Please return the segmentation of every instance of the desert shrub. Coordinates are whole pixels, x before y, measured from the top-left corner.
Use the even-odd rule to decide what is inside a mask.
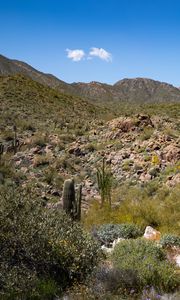
[[[147,286],[147,288],[143,290],[141,297],[141,300],[179,300],[180,298],[180,293],[178,291],[174,293],[167,294],[167,293],[160,295],[158,291],[156,291],[153,287],[149,288]]]
[[[125,184],[117,188],[116,191],[113,191],[113,202],[117,205],[112,204],[112,209],[110,210],[106,204],[103,208],[100,208],[97,201],[92,202],[92,204],[87,214],[84,219],[84,226],[89,230],[93,224],[102,225],[100,224],[114,223],[112,224],[123,223],[133,223],[138,225],[142,228],[148,225],[152,225],[156,224],[160,222],[158,218],[158,212],[157,208],[152,200],[147,194],[148,192],[146,187],[141,188],[137,186],[136,187],[128,185],[129,184]]]
[[[41,155],[37,154],[34,156],[33,165],[34,163],[34,167],[44,166],[49,165],[52,160],[52,158],[49,154],[45,154]]]
[[[97,294],[101,295],[104,294],[104,297],[108,293],[112,295],[123,294],[121,293],[126,294],[131,293],[139,282],[139,280],[137,276],[136,271],[132,270],[124,270],[117,268],[111,268],[107,266],[100,266],[94,274],[94,276],[92,282],[92,286],[91,288],[94,293],[94,295]]]
[[[126,189],[126,194],[122,194],[123,200],[120,205],[118,215],[119,219],[123,220],[125,218],[131,222],[138,224],[142,227],[149,225],[156,227],[160,231],[165,233],[170,232],[177,235],[180,229],[178,221],[180,217],[179,197],[178,195],[180,190],[178,186],[171,190],[166,187],[159,187],[156,181],[153,181],[149,184],[142,187],[144,188],[129,188],[129,190]]]
[[[99,256],[99,250],[98,246],[93,240],[91,236],[85,233],[79,224],[73,222],[61,211],[44,208],[41,199],[38,199],[31,194],[11,188],[1,187],[0,194],[0,293],[0,297],[6,296],[15,299],[19,297],[26,299],[31,296],[31,299],[42,299],[42,293],[45,299],[52,299],[53,295],[57,294],[57,289],[60,293],[67,285],[71,285],[75,281],[83,281],[92,270],[97,263]]]
[[[180,247],[180,237],[176,235],[168,234],[166,234],[161,238],[160,243],[162,246],[163,247],[168,247],[175,246]]]
[[[114,190],[112,196],[112,206],[111,210],[106,204],[102,209],[97,201],[93,201],[86,215],[83,219],[85,228],[90,229],[94,224],[98,225],[112,223],[112,224],[123,223],[132,223],[137,225],[143,229],[149,225],[158,229],[162,234],[169,233],[178,235],[180,231],[180,225],[179,221],[180,217],[180,207],[179,202],[180,186],[176,186],[172,189],[159,185],[155,179],[148,184],[144,184],[141,186],[131,186],[127,184],[122,185]]]
[[[91,205],[86,214],[82,215],[82,223],[86,230],[91,230],[95,223],[98,226],[103,224],[112,223],[118,223],[118,220],[113,221],[115,220],[114,219],[112,215],[113,213],[112,209],[110,209],[109,204],[105,203],[103,207],[100,207],[99,201],[95,200],[93,201],[92,201]]]
[[[54,166],[49,166],[44,172],[44,180],[49,184],[53,184],[54,182],[55,176],[56,178],[57,173],[56,168],[55,170]]]
[[[132,238],[136,238],[142,236],[143,232],[137,226],[133,224],[104,224],[99,227],[97,231],[97,237],[99,241],[103,244],[109,245],[111,243],[116,239],[119,238],[126,238],[124,239]]]
[[[85,145],[84,150],[88,152],[95,152],[93,151],[97,150],[97,145],[94,143],[87,143],[89,144]]]
[[[154,154],[155,155],[152,155],[151,161],[152,165],[156,166],[160,164],[160,159],[158,155]]]
[[[174,268],[171,264],[166,261],[166,257],[164,251],[159,247],[151,241],[147,241],[143,239],[138,239],[134,240],[126,240],[116,245],[114,250],[112,254],[112,260],[115,267],[124,270],[132,270],[136,271],[137,277],[139,280],[136,286],[137,291],[142,290],[145,286],[154,287],[162,291],[172,291],[180,285],[180,282],[178,276],[176,276]]]
[[[14,174],[14,172],[13,167],[11,162],[7,156],[6,154],[1,158],[0,165],[0,172],[1,176],[5,179],[7,178],[11,178]]]
[[[47,134],[44,134],[41,132],[42,133],[38,132],[33,136],[32,141],[32,145],[34,146],[45,147],[48,141],[48,137]]]
[[[142,141],[144,141],[150,139],[152,137],[154,130],[154,129],[150,127],[151,128],[145,127],[143,130],[143,131],[140,135],[139,139]]]
[[[75,136],[72,134],[65,133],[60,135],[59,134],[59,139],[64,143],[70,143],[74,141],[75,140]]]

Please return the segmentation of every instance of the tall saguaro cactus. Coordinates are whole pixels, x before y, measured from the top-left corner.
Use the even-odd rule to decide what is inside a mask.
[[[63,208],[67,214],[72,215],[73,210],[75,202],[75,192],[74,181],[70,179],[66,180],[65,180],[63,188]]]
[[[16,125],[13,126],[14,134],[14,138],[12,142],[12,145],[14,152],[15,155],[17,152],[17,150],[19,146],[19,140],[17,138],[17,129]]]
[[[67,214],[71,216],[74,220],[80,220],[81,216],[81,208],[82,190],[82,186],[80,185],[76,196],[75,190],[74,181],[73,179],[67,179],[69,180],[65,180],[63,190],[63,208]]]
[[[1,161],[1,156],[3,155],[4,151],[4,146],[1,142],[0,144],[0,163]]]
[[[80,221],[81,217],[81,208],[82,194],[82,184],[80,184],[77,192],[76,205],[76,219]]]

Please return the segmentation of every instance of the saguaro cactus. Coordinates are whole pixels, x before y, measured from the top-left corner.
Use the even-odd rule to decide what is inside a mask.
[[[82,193],[82,184],[80,184],[77,192],[76,203],[76,219],[80,221],[81,217],[81,209]]]
[[[4,151],[4,146],[1,142],[0,144],[0,163],[1,161],[1,156],[3,155]]]
[[[13,126],[14,134],[14,138],[12,142],[12,147],[14,151],[14,155],[15,154],[17,153],[17,149],[19,146],[19,140],[17,138],[17,129],[16,125]]]
[[[69,180],[65,180],[63,190],[63,208],[67,214],[71,216],[74,220],[80,220],[81,216],[81,212],[82,186],[80,185],[78,190],[77,197],[76,196],[75,190],[74,181],[73,179],[67,179]]]
[[[73,210],[75,201],[75,192],[74,181],[70,179],[66,180],[65,179],[63,190],[63,208],[67,214],[72,215]]]

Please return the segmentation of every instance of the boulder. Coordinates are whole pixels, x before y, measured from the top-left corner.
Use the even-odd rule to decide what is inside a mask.
[[[177,174],[173,176],[169,176],[168,179],[167,183],[166,183],[169,187],[173,187],[179,184],[180,184],[180,173]]]
[[[171,162],[175,162],[179,160],[180,160],[180,148],[178,146],[174,145],[168,145],[168,146],[164,148],[163,153],[163,157],[166,161]]]
[[[155,241],[159,241],[161,237],[161,233],[150,226],[147,226],[145,230],[145,232],[143,236],[145,239]]]
[[[153,124],[151,119],[149,115],[145,115],[141,114],[136,116],[137,120],[136,122],[136,126],[141,127],[147,126],[152,127],[154,127],[154,124]]]
[[[84,154],[79,146],[75,145],[76,146],[73,146],[68,150],[69,154],[74,154],[76,156],[84,156]]]
[[[124,240],[126,239],[123,238],[118,238],[114,240],[112,244],[112,247],[107,247],[104,245],[101,246],[101,250],[106,254],[110,254],[109,253],[111,254],[114,250],[115,246]]]
[[[150,174],[146,174],[142,173],[139,178],[142,182],[147,182],[151,180],[151,175]]]
[[[118,238],[114,240],[112,244],[112,248],[114,249],[116,245],[125,240],[124,238]]]
[[[176,255],[174,259],[175,259],[175,262],[178,267],[180,267],[180,255]]]

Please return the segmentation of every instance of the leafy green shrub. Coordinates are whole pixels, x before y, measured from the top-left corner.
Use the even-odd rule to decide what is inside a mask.
[[[99,249],[97,244],[93,241],[92,237],[83,231],[79,224],[72,222],[62,211],[44,208],[41,199],[38,199],[24,191],[20,191],[10,188],[1,187],[0,194],[0,262],[0,296],[6,295],[16,299],[14,295],[19,295],[27,300],[29,295],[34,296],[39,300],[42,292],[45,299],[51,299],[54,294],[63,290],[67,285],[71,285],[75,281],[83,281],[86,277],[93,269],[99,258]]]
[[[180,237],[176,235],[168,234],[165,235],[161,238],[160,243],[163,247],[167,247],[176,246],[180,247]]]
[[[136,238],[142,236],[143,232],[140,229],[140,228],[133,224],[105,224],[100,226],[97,232],[97,237],[99,241],[103,244],[108,245],[118,238],[126,238],[124,239],[132,238]]]
[[[173,265],[172,265],[166,261],[166,257],[164,251],[151,241],[147,241],[143,239],[137,239],[135,240],[126,240],[116,245],[114,250],[112,254],[112,260],[115,267],[124,270],[132,270],[136,271],[139,280],[136,286],[137,291],[141,290],[147,286],[156,288],[162,291],[172,291],[180,285],[180,280],[175,274]]]

